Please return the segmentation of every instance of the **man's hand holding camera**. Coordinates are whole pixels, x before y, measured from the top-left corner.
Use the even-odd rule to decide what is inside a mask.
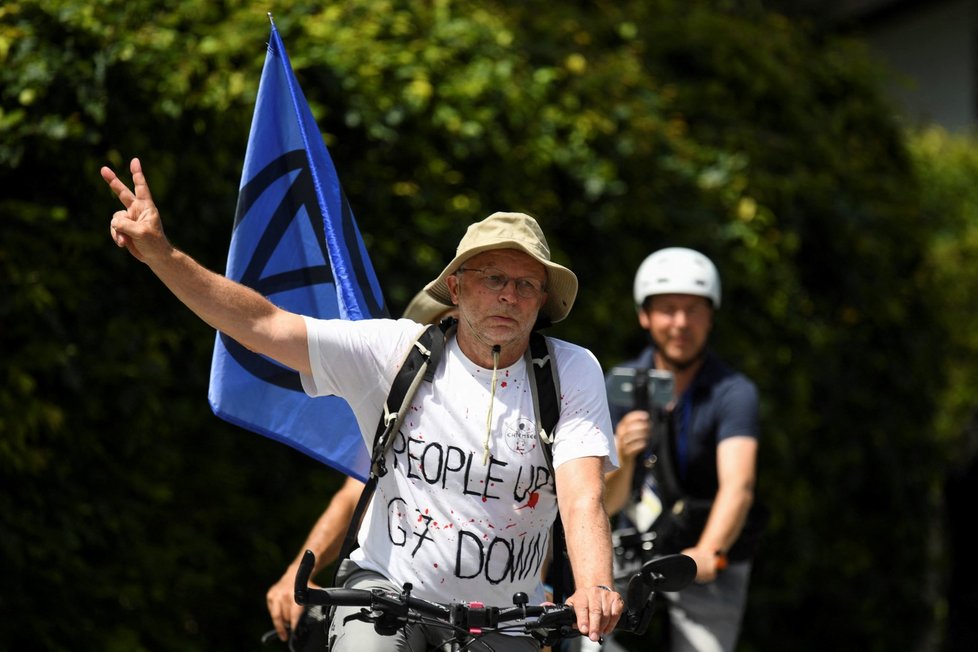
[[[620,462],[623,466],[634,464],[635,458],[643,452],[648,444],[651,431],[651,418],[649,412],[642,410],[635,410],[626,414],[618,423],[615,432],[616,446]]]

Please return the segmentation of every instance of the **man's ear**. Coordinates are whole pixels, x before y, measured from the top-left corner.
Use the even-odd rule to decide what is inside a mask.
[[[446,284],[449,290],[450,299],[454,305],[458,305],[459,291],[459,280],[457,275],[451,275],[446,278]]]
[[[651,321],[649,315],[644,306],[640,306],[637,311],[638,319],[641,326],[644,330],[649,330],[651,326]]]

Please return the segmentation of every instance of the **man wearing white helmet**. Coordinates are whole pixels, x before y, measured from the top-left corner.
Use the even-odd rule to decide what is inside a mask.
[[[635,277],[634,294],[640,326],[651,334],[651,344],[625,367],[641,370],[635,378],[648,377],[647,369],[671,372],[674,382],[670,401],[667,393],[662,410],[646,402],[610,406],[621,468],[607,476],[606,509],[617,516],[619,567],[627,556],[636,564],[653,555],[682,552],[697,561],[696,581],[680,593],[668,594],[670,651],[718,652],[735,650],[747,595],[753,546],[761,519],[753,511],[758,441],[758,393],[752,381],[717,358],[707,347],[715,312],[721,305],[721,283],[716,268],[705,255],[690,249],[673,247],[656,251],[642,262]],[[613,641],[604,649],[615,649]]]

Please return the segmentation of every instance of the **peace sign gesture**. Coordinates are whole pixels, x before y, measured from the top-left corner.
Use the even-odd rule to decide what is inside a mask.
[[[100,171],[102,177],[121,202],[125,209],[114,212],[110,225],[110,233],[113,240],[119,247],[125,247],[134,257],[143,262],[148,262],[152,259],[167,253],[171,247],[164,234],[159,213],[152,198],[149,187],[138,159],[133,157],[130,166],[133,183],[133,191],[108,167],[102,167]]]

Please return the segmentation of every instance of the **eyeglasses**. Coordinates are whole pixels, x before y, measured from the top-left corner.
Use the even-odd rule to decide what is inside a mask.
[[[484,269],[468,268],[459,268],[456,272],[476,272],[481,274],[480,281],[485,288],[491,291],[497,292],[501,291],[512,281],[518,296],[525,299],[531,299],[536,298],[545,291],[544,283],[530,277],[510,278],[497,268],[489,267]]]

